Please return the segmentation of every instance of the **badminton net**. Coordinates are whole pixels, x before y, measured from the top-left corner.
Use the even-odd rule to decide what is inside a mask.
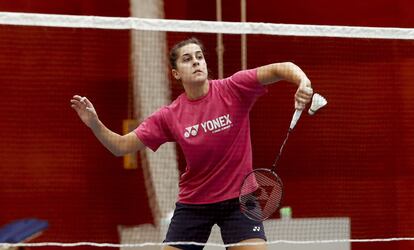
[[[139,155],[136,169],[124,170],[122,159],[109,155],[75,116],[68,103],[71,96],[78,93],[92,100],[102,121],[115,132],[123,133],[122,122],[126,120],[140,121],[162,106],[168,104],[184,91],[182,87],[171,79],[167,53],[174,43],[190,37],[197,37],[204,43],[210,78],[227,77],[241,69],[242,54],[246,52],[248,69],[271,63],[289,61],[298,65],[307,73],[315,90],[329,99],[329,106],[314,116],[302,115],[281,158],[277,171],[285,186],[283,209],[264,222],[269,248],[284,244],[338,244],[336,249],[364,249],[364,242],[395,242],[401,247],[408,247],[414,237],[413,192],[414,174],[412,166],[413,133],[414,29],[295,25],[195,21],[8,13],[2,12],[0,16],[0,56],[1,130],[0,155],[6,168],[0,168],[0,175],[4,177],[0,193],[2,208],[1,223],[29,213],[49,221],[50,228],[32,243],[24,243],[23,246],[45,246],[156,247],[162,244],[177,197],[179,176],[185,169],[185,159],[177,145],[170,143],[163,146],[155,153],[146,150]],[[269,92],[258,100],[250,114],[254,167],[269,167],[286,131],[293,109],[294,87],[284,82],[268,87]],[[208,243],[211,247],[223,245],[218,228],[214,227]],[[241,47],[241,34],[246,36],[247,46]],[[0,243],[4,246],[22,246],[22,242],[13,245]]]

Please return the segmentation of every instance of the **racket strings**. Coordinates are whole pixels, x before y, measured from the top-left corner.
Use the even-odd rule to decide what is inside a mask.
[[[279,206],[282,199],[283,190],[283,186],[281,180],[273,172],[266,169],[258,169],[253,172],[249,175],[245,181],[241,191],[240,199],[241,209],[244,214],[249,218],[258,221],[262,221],[268,218],[276,211]]]
[[[279,177],[276,175],[275,170],[284,148],[286,144],[292,129],[289,129],[276,157],[271,169],[257,169],[250,173],[245,179],[242,185],[239,198],[241,210],[247,217],[253,220],[260,221],[266,220],[268,218],[279,208],[283,194],[283,185]]]

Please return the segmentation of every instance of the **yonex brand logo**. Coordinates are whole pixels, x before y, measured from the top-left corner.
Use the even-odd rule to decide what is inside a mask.
[[[199,129],[200,124],[202,128],[205,133],[210,132],[212,133],[216,133],[222,131],[231,127],[232,126],[232,122],[230,118],[230,114],[226,114],[226,115],[221,116],[214,119],[210,120],[185,128],[184,137],[187,138],[193,136],[193,137],[197,135],[199,130]]]
[[[195,136],[199,133],[198,132],[199,125],[197,124],[198,125],[191,126],[186,128],[186,130],[184,134],[185,138],[187,138],[191,136]]]
[[[261,230],[262,229],[258,226],[255,226],[253,229],[253,231],[257,231],[257,232]]]
[[[221,116],[217,118],[201,123],[201,125],[204,130],[204,132],[210,131],[214,133],[221,131],[225,129],[229,128],[232,123],[230,119],[230,115],[228,113],[227,115]]]

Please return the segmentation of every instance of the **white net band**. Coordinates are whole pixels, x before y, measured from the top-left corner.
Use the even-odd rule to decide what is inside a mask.
[[[27,247],[48,247],[52,246],[59,247],[73,247],[86,246],[99,247],[122,248],[141,248],[151,246],[165,246],[170,244],[165,243],[161,243],[149,242],[137,244],[121,244],[107,243],[85,242],[62,243],[58,242],[40,242],[36,243],[0,243],[0,248]],[[389,238],[367,239],[348,239],[326,240],[312,240],[300,241],[283,240],[271,241],[265,243],[267,244],[291,244],[296,245],[321,244],[344,243],[359,243],[382,242],[405,241],[413,241],[414,237],[401,237],[397,238]],[[203,246],[222,247],[245,246],[250,246],[261,245],[264,243],[251,243],[225,244],[209,243],[185,242],[177,242],[173,243],[183,245],[187,244]]]
[[[64,15],[44,14],[22,13],[0,12],[0,24],[7,25],[40,26],[56,27],[79,28],[108,29],[127,29],[153,31],[193,32],[214,33],[239,34],[257,34],[268,35],[291,36],[333,37],[344,38],[396,39],[402,39],[409,40],[414,39],[414,29],[404,28],[388,28],[366,27],[337,26],[319,25],[274,24],[270,23],[255,23],[247,22],[243,23],[231,22],[199,21],[176,20],[115,17],[89,16]]]

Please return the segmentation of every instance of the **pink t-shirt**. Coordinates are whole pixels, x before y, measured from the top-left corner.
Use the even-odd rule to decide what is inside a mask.
[[[181,175],[179,183],[179,194],[178,201],[182,203],[195,204],[213,203],[238,197],[241,185],[245,176],[252,170],[252,155],[250,133],[249,112],[258,97],[266,92],[266,88],[257,81],[257,69],[240,71],[225,79],[209,81],[209,93],[198,100],[189,100],[184,92],[173,103],[158,110],[141,123],[135,132],[140,140],[155,152],[162,143],[176,141],[182,149],[185,156],[187,165],[185,172]]]

